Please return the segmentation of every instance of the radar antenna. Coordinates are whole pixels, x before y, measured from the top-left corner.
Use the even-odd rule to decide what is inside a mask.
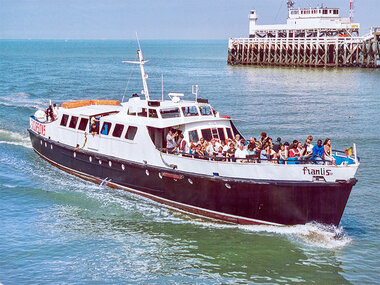
[[[287,5],[288,9],[294,8],[293,7],[295,3],[295,1],[289,0],[288,2],[287,0]]]

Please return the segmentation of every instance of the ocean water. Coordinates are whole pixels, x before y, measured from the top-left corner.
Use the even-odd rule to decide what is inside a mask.
[[[378,284],[380,277],[380,180],[380,70],[366,69],[331,69],[227,66],[227,41],[141,41],[145,58],[152,60],[145,66],[152,98],[161,99],[161,76],[164,75],[164,92],[182,92],[191,100],[191,84],[199,84],[201,98],[206,98],[222,114],[237,119],[236,124],[245,136],[259,137],[260,131],[266,131],[272,137],[290,141],[294,139],[303,140],[310,134],[314,136],[313,140],[331,138],[334,149],[344,149],[356,142],[361,164],[357,177],[359,181],[353,189],[340,225],[337,229],[317,224],[287,227],[227,225],[195,218],[170,210],[154,202],[122,191],[96,185],[62,172],[39,158],[32,150],[27,133],[29,118],[38,108],[45,108],[50,100],[59,103],[71,100],[96,98],[121,100],[142,89],[138,67],[122,63],[122,60],[136,60],[137,43],[133,41],[11,41],[1,40],[0,48],[0,284],[75,284],[79,283],[114,284],[240,284],[253,283],[276,284]]]

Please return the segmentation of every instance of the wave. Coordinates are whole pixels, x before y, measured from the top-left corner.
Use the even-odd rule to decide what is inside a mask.
[[[24,135],[23,134],[7,130],[1,129],[0,130],[0,144],[5,144],[21,146],[28,148],[32,148],[31,143],[28,136]]]
[[[9,96],[10,97],[5,96],[5,97],[1,96],[0,99],[0,105],[7,107],[20,107],[34,109],[45,109],[49,102],[49,100],[34,99],[30,98],[30,94],[22,92],[17,92],[19,93],[14,93]]]

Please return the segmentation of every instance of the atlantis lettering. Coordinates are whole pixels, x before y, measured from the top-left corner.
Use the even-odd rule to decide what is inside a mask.
[[[304,175],[313,175],[328,176],[333,175],[332,170],[327,169],[323,168],[317,169],[311,169],[307,167],[304,167],[303,169]]]

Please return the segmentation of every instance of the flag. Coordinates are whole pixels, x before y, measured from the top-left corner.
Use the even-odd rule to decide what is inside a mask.
[[[347,156],[354,154],[353,153],[353,148],[351,147],[348,148],[344,150],[346,151],[344,151]]]

